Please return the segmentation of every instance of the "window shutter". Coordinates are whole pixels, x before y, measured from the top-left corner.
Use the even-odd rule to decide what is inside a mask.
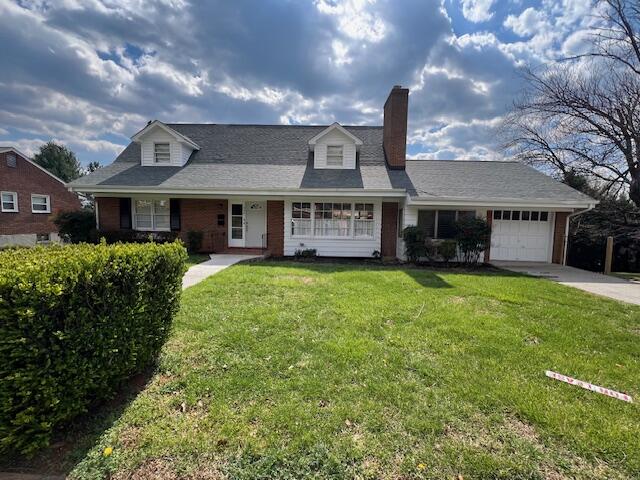
[[[180,202],[180,199],[170,199],[170,227],[171,231],[177,231],[181,230]]]
[[[131,206],[131,198],[120,198],[120,229],[132,229]]]

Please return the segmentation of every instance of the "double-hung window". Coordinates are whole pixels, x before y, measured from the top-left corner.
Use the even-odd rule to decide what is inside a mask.
[[[326,162],[327,166],[343,167],[343,145],[327,145],[327,158]]]
[[[354,237],[372,237],[374,230],[374,219],[373,204],[366,204],[356,203],[354,211]]]
[[[2,191],[1,194],[1,212],[18,212],[18,200],[16,192],[6,192]]]
[[[154,162],[157,164],[170,164],[170,143],[154,143]]]
[[[315,221],[314,232],[314,236],[325,237],[345,237],[350,236],[352,211],[352,205],[349,203],[315,203],[314,207],[315,211],[314,217]]]
[[[294,202],[292,205],[292,235],[297,236],[310,236],[312,232],[311,203],[303,202]]]
[[[164,199],[160,200],[136,200],[134,204],[134,211],[135,225],[137,230],[166,231],[170,230],[170,207],[169,200]]]
[[[48,195],[31,194],[32,213],[51,213],[50,196]]]

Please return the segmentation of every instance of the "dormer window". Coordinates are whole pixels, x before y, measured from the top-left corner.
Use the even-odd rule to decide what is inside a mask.
[[[154,162],[157,164],[170,164],[170,143],[154,143]]]
[[[343,167],[343,145],[327,145],[327,158],[326,165],[329,167]]]

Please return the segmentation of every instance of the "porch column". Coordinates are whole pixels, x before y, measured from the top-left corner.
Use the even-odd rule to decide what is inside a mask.
[[[284,256],[284,201],[273,201],[269,200],[267,203],[267,249],[270,255],[277,257]]]
[[[381,256],[385,259],[393,259],[397,257],[397,234],[398,212],[399,206],[397,202],[382,202],[382,209],[381,244]]]
[[[556,212],[555,219],[553,241],[552,263],[559,264],[563,264],[565,239],[568,234],[566,227],[568,212]]]

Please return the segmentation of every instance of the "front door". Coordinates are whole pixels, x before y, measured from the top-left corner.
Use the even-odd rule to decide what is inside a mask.
[[[245,211],[244,203],[240,202],[241,203],[230,203],[229,208],[230,225],[229,234],[229,247],[245,247],[246,226]]]
[[[253,248],[262,248],[265,246],[263,242],[266,229],[266,206],[265,202],[259,202],[249,201],[245,203],[246,212],[245,215],[246,219],[246,223],[245,238],[246,236],[245,246]]]

